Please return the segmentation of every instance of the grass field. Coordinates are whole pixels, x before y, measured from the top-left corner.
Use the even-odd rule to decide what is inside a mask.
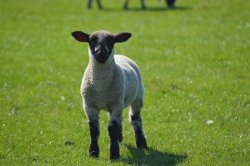
[[[141,11],[139,0],[131,1],[130,10],[125,12],[122,8],[123,0],[103,0],[105,10],[99,11],[94,3],[93,10],[86,10],[86,2],[82,0],[42,0],[38,1],[0,0],[0,7],[0,122],[0,165],[131,165],[249,165],[250,161],[250,23],[250,1],[230,0],[178,0],[176,10],[165,10],[165,1],[147,0],[148,10]],[[105,29],[114,33],[128,31],[133,33],[133,37],[126,43],[116,45],[116,52],[130,57],[139,65],[144,79],[146,93],[145,104],[142,114],[149,147],[147,151],[137,151],[132,129],[128,120],[128,111],[124,110],[124,140],[121,146],[121,159],[114,162],[109,161],[108,115],[101,111],[100,123],[101,131],[99,142],[100,148],[100,155],[99,159],[88,158],[89,136],[89,130],[87,120],[82,110],[81,96],[79,92],[82,75],[88,62],[87,45],[76,42],[70,35],[72,31],[79,30],[87,32],[92,32],[99,29]],[[209,119],[214,121],[212,125],[205,124]],[[69,141],[73,144],[64,144]]]

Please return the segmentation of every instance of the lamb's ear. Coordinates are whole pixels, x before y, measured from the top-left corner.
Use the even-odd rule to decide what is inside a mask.
[[[122,32],[124,33],[120,33],[115,35],[114,36],[115,43],[124,42],[128,40],[132,35],[131,33],[127,32]]]
[[[72,32],[72,36],[77,40],[81,42],[89,42],[89,34],[79,31],[74,31],[76,32]]]

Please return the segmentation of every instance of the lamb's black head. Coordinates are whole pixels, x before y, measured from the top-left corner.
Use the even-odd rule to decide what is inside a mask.
[[[90,53],[93,55],[97,62],[101,63],[105,63],[112,54],[113,52],[114,44],[116,43],[123,42],[127,40],[131,37],[132,34],[127,32],[120,33],[116,35],[111,34],[111,33],[106,31],[100,30],[101,31],[97,31],[91,34],[89,34],[79,31],[72,32],[72,36],[77,40],[81,42],[88,42],[89,44]]]

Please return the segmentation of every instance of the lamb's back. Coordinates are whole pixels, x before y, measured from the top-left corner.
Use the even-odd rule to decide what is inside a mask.
[[[141,78],[139,68],[135,62],[129,58],[123,55],[115,55],[115,63],[119,66],[125,71],[128,73],[126,74],[136,74],[139,78],[140,80]]]
[[[127,57],[122,55],[115,55],[115,62],[123,71],[125,87],[125,96],[124,103],[125,107],[131,104],[135,99],[138,95],[138,91],[143,89],[142,81],[139,69],[137,65],[134,61]]]

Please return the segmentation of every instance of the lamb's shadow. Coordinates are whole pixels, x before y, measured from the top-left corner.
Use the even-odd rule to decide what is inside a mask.
[[[122,158],[121,161],[128,164],[134,165],[146,165],[150,166],[161,165],[170,165],[174,166],[181,162],[185,161],[188,155],[184,154],[179,155],[161,152],[152,148],[149,148],[146,150],[145,151],[139,150],[131,145],[123,144],[130,152],[131,153],[131,157],[126,158]]]

